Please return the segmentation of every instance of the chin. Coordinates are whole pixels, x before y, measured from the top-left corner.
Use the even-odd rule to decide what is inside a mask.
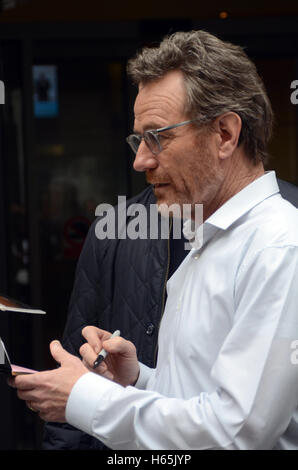
[[[183,214],[183,204],[177,201],[172,201],[165,199],[158,199],[157,201],[157,205],[158,211],[162,216],[167,217],[172,217],[181,219]]]

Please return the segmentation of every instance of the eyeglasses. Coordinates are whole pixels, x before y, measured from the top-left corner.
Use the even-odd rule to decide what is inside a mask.
[[[186,125],[198,120],[196,119],[192,119],[194,120],[189,120],[181,122],[177,124],[157,129],[151,130],[147,130],[142,134],[132,134],[127,137],[126,140],[135,154],[137,154],[137,152],[141,143],[142,139],[144,139],[144,141],[150,150],[154,155],[158,155],[163,149],[160,140],[159,133],[172,129],[185,125]]]

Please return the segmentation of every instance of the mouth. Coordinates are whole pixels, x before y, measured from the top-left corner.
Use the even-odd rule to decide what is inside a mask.
[[[161,188],[169,185],[169,183],[155,183],[154,186],[155,189]]]

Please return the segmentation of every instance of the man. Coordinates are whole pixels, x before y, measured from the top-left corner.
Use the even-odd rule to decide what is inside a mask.
[[[296,413],[298,401],[298,370],[291,358],[291,349],[297,333],[298,229],[298,211],[280,196],[274,172],[264,173],[264,162],[272,124],[271,106],[254,66],[240,48],[221,41],[206,32],[174,33],[157,48],[143,51],[130,65],[130,73],[140,86],[135,105],[135,133],[128,140],[136,154],[134,166],[137,171],[146,171],[147,181],[153,184],[158,205],[190,204],[194,215],[196,204],[204,204],[203,244],[198,244],[192,233],[190,219],[184,228],[193,248],[167,283],[168,298],[159,333],[158,361],[155,369],[139,364],[133,344],[121,338],[108,339],[111,334],[90,326],[82,331],[88,342],[80,348],[85,363],[69,354],[56,342],[51,343],[52,356],[62,365],[59,369],[16,378],[12,383],[21,398],[44,419],[69,423],[101,440],[109,447],[117,449],[249,449],[294,448],[297,440]],[[110,354],[97,371],[100,375],[88,372],[102,345]]]
[[[95,325],[109,331],[119,328],[123,337],[133,342],[137,349],[137,355],[140,362],[151,367],[156,366],[158,326],[164,310],[166,294],[166,282],[176,270],[188,252],[185,248],[185,238],[173,239],[173,230],[170,230],[170,240],[154,239],[137,239],[132,241],[128,239],[100,240],[95,235],[96,220],[89,230],[78,264],[69,310],[68,317],[63,337],[63,347],[70,353],[80,356],[79,351],[84,339],[80,333],[86,325]],[[69,450],[104,449],[104,445],[97,439],[65,423],[57,423],[49,422],[44,425],[43,450]],[[156,202],[151,185],[145,191],[127,201],[128,209],[133,203],[141,204],[149,211],[150,205]],[[278,179],[280,191],[283,197],[298,207],[298,187]],[[131,221],[127,215],[126,225]],[[123,277],[123,268],[127,274]],[[119,214],[116,206],[115,215]]]

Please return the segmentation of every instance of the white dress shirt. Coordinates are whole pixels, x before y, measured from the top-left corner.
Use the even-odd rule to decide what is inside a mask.
[[[73,387],[66,407],[66,419],[72,425],[96,437],[113,449],[298,449],[298,365],[291,364],[292,342],[298,339],[298,210],[281,197],[274,172],[269,172],[250,184],[220,207],[203,225],[203,243],[201,247],[195,243],[185,259],[167,283],[168,298],[159,333],[158,361],[155,370],[142,365],[136,386],[123,387],[91,372],[82,376]],[[184,230],[187,237],[189,229],[187,222]]]

